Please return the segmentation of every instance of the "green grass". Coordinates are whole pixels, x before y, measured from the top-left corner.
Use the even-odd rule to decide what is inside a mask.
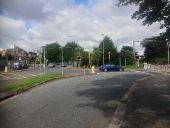
[[[131,70],[129,69],[136,70],[137,68],[137,66],[136,65],[133,65],[129,66],[124,66],[125,71],[126,70]]]
[[[15,83],[11,83],[0,87],[0,90],[3,91],[12,91],[23,90],[31,87],[35,85],[43,82],[49,80],[56,78],[59,78],[63,76],[59,74],[47,74],[45,75],[37,76],[29,78],[30,79],[25,79]]]
[[[124,66],[124,69],[127,70],[135,70],[144,69],[141,67],[138,68],[137,65],[133,65],[129,66]]]

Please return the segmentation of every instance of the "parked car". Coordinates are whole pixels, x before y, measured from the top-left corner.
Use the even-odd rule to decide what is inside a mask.
[[[13,64],[13,70],[19,70],[24,69],[28,69],[28,65],[26,63],[20,62],[16,62],[14,63]]]
[[[99,68],[99,70],[103,72],[116,71],[124,71],[124,68],[120,67],[122,66],[115,65],[111,65],[107,64],[105,65],[101,65]]]
[[[55,64],[54,63],[50,63],[49,62],[48,67],[51,68],[55,67]]]
[[[67,65],[65,64],[62,65],[61,63],[60,67],[67,67]]]

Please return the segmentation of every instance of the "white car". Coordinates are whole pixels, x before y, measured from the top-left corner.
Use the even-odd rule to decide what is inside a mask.
[[[55,67],[55,64],[54,63],[50,63],[49,62],[48,67],[51,68]]]

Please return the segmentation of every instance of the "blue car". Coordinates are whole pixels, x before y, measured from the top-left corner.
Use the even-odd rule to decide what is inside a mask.
[[[111,65],[107,64],[105,65],[101,65],[99,68],[99,70],[103,72],[116,71],[124,71],[124,70],[121,66],[115,65]]]

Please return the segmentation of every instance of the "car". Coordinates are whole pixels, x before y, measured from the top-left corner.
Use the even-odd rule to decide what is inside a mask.
[[[20,62],[15,62],[15,64],[14,62],[12,66],[13,70],[15,70],[28,69],[28,65],[26,63]]]
[[[116,65],[104,64],[106,65],[101,65],[99,68],[99,70],[103,72],[116,71],[124,71],[124,68],[120,67],[122,66]]]
[[[60,67],[66,67],[68,66],[64,64],[62,65],[61,63]]]
[[[48,67],[51,68],[55,67],[55,64],[54,63],[50,63],[49,62]]]

